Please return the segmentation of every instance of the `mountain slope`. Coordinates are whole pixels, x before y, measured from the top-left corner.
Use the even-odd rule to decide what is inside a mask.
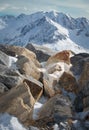
[[[83,49],[86,48],[89,50],[89,44],[88,46],[89,36],[89,20],[88,20],[85,18],[76,18],[76,19],[62,13],[52,11],[50,12],[39,12],[29,15],[22,14],[17,17],[11,16],[5,15],[7,16],[1,16],[0,19],[0,43],[3,43],[12,44],[24,46],[28,43],[30,42],[33,43],[47,46],[53,49],[58,50],[70,49],[77,53],[85,50]]]

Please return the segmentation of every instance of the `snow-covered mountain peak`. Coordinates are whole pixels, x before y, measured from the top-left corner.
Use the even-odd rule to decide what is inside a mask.
[[[29,15],[22,14],[16,17],[12,16],[1,16],[0,19],[0,43],[6,43],[24,46],[25,45],[30,42],[31,43],[33,43],[43,45],[48,45],[48,44],[53,46],[55,43],[55,47],[60,50],[65,49],[71,50],[71,45],[73,50],[73,46],[78,49],[80,50],[81,46],[87,48],[88,50],[89,46],[88,44],[89,40],[89,20],[83,17],[81,18],[73,18],[69,15],[63,14],[65,13],[61,13],[54,11],[46,12],[40,11],[42,12],[37,12],[33,14]],[[57,44],[57,48],[56,46]]]

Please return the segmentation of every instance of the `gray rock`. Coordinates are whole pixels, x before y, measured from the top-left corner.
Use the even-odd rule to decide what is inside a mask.
[[[84,108],[83,101],[83,95],[81,91],[80,93],[78,93],[77,97],[75,99],[73,104],[74,104],[75,111],[78,112],[82,112]]]
[[[41,130],[36,127],[31,126],[30,125],[29,130]]]
[[[15,87],[20,84],[21,84],[22,80],[23,79],[19,76],[15,76],[5,75],[1,75],[0,73],[0,82],[7,86],[9,90],[10,89],[13,87]]]
[[[8,91],[8,88],[2,83],[0,83],[0,93],[5,93],[3,92]]]
[[[45,47],[40,48],[40,46],[36,46],[32,44],[28,43],[30,44],[27,44],[26,48],[30,50],[31,51],[33,51],[36,55],[38,61],[41,62],[47,61],[48,59],[51,55],[53,53],[52,50],[49,49]]]
[[[85,59],[89,57],[89,54],[83,53],[79,53],[81,54],[76,54],[76,55],[70,58],[70,60],[72,64],[71,71],[73,71],[75,75],[80,75],[83,69],[83,67],[85,62],[84,58]]]
[[[0,64],[4,65],[9,66],[9,56],[4,53],[5,52],[0,51]]]

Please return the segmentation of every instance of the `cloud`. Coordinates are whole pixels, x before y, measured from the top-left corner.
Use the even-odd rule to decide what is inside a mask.
[[[3,11],[9,8],[10,6],[10,4],[2,4],[4,5],[0,5],[0,11]]]
[[[21,7],[12,6],[11,9],[15,10],[19,10],[20,8]]]

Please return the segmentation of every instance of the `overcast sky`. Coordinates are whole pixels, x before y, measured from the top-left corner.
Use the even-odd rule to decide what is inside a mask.
[[[21,14],[22,13],[29,14],[39,11],[48,11],[57,10],[55,11],[66,13],[72,16],[73,17],[87,17],[89,20],[89,0],[0,0],[0,15],[10,14],[17,15]]]

